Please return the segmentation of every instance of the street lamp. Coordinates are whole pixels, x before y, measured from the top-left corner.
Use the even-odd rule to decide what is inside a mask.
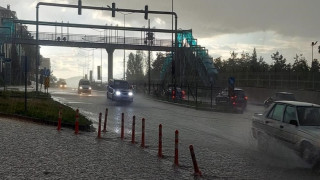
[[[101,51],[100,53],[101,63],[100,71],[101,75],[101,87],[102,85],[102,68],[103,70],[102,65],[102,48],[100,49]],[[95,29],[91,29],[94,30],[100,33],[100,41],[101,39],[101,33],[105,30],[100,31]],[[105,40],[105,37],[104,38]]]
[[[125,46],[126,41],[125,40],[126,37],[125,34],[126,30],[125,32],[125,26],[126,28],[125,23],[126,15],[133,14],[131,13],[127,13],[127,14],[120,12],[118,13],[122,13],[120,14],[124,15],[124,45]],[[123,80],[125,80],[125,47],[124,47],[124,51],[123,64]]]
[[[314,60],[313,57],[313,48],[317,43],[318,41],[314,42],[311,43],[312,49],[312,59],[311,64],[313,60]]]

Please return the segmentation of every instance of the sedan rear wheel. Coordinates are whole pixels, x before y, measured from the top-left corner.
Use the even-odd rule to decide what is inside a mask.
[[[309,164],[314,165],[316,162],[318,157],[317,156],[315,153],[316,152],[314,147],[310,144],[307,144],[303,145],[301,153],[301,158],[306,162]]]

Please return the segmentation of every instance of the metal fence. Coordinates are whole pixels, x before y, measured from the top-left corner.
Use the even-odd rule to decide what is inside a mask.
[[[252,87],[271,88],[279,89],[302,90],[320,90],[320,72],[284,72],[286,73],[280,72],[262,72],[256,73],[240,72],[238,73],[220,73],[216,82],[219,86],[228,86],[227,81],[229,77],[235,77],[236,81],[235,85],[239,87]]]

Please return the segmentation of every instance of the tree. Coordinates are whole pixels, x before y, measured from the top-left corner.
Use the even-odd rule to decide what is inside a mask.
[[[312,64],[310,70],[312,72],[319,72],[320,70],[320,64],[318,60],[319,59],[314,59],[312,62]]]
[[[132,53],[130,53],[128,58],[127,65],[127,70],[126,74],[128,82],[129,81],[134,81],[134,82],[143,80],[144,75],[143,74],[143,52],[141,51],[137,51],[135,55]]]
[[[258,63],[257,61],[258,65],[258,71],[261,72],[268,72],[270,68],[269,66],[264,60],[262,56],[260,56],[259,59]]]
[[[259,65],[257,61],[258,60],[257,57],[256,49],[254,48],[251,58],[249,63],[250,69],[249,67],[250,72],[257,72],[259,70],[258,65]]]
[[[307,63],[307,60],[303,56],[302,54],[298,55],[296,53],[296,57],[295,55],[294,60],[295,60],[293,66],[292,64],[292,68],[293,72],[307,72],[309,71],[309,67]]]
[[[160,52],[161,53],[157,53],[156,56],[157,56],[155,60],[153,61],[151,67],[152,65],[151,70],[151,79],[158,79],[160,78],[160,74],[162,70],[165,59],[165,54],[164,54]]]
[[[216,58],[212,61],[214,61],[214,65],[218,71],[219,72],[226,72],[225,64],[221,59],[221,57],[217,57],[219,58]]]
[[[270,70],[276,72],[282,72],[286,70],[286,58],[282,57],[284,56],[280,54],[278,50],[277,52],[272,54],[271,57],[274,62],[273,65],[272,64]]]

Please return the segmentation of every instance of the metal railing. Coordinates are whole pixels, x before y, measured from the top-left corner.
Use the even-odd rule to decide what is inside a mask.
[[[103,43],[109,44],[117,44],[136,45],[142,45],[146,46],[145,42],[145,38],[136,37],[132,37],[114,36],[103,36],[95,35],[77,34],[57,33],[41,32],[43,33],[39,33],[39,40],[52,41],[57,41],[78,42],[98,43],[105,44]],[[25,34],[16,33],[14,37],[14,39],[21,39],[26,40],[35,41],[36,32],[28,32],[28,34],[23,33]],[[152,46],[171,47],[172,43],[171,39],[154,39],[153,42]],[[8,39],[8,36],[6,36],[6,39]],[[0,39],[2,39],[1,36]]]

